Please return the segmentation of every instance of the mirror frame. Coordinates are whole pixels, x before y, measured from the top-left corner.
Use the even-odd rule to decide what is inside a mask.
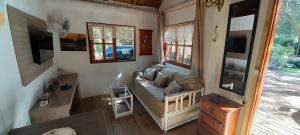
[[[244,96],[248,80],[248,76],[251,62],[252,55],[256,32],[257,28],[258,16],[259,16],[260,0],[256,0],[257,4],[257,9],[255,13],[253,28],[252,30],[250,44],[249,52],[247,58],[247,62],[245,71],[245,75],[243,84],[242,89],[241,91],[236,91],[236,90],[223,87],[222,86],[226,61],[227,51],[227,45],[229,41],[229,36],[231,23],[232,13],[234,6],[242,4],[245,4],[250,3],[248,2],[253,0],[244,0],[246,1],[242,1],[235,3],[230,4],[230,7],[228,16],[228,20],[226,36],[225,45],[224,49],[221,75],[219,84],[219,88],[238,94],[242,96]]]

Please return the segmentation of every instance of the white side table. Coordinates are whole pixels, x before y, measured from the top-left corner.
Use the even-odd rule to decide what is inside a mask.
[[[126,85],[123,87],[121,87],[111,88],[111,95],[113,111],[115,116],[115,119],[119,119],[117,118],[128,115],[133,114],[133,96],[131,92],[129,90]]]

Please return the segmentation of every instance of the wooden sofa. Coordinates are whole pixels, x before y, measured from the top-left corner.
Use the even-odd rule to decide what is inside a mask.
[[[148,112],[161,129],[165,132],[173,128],[196,119],[198,118],[199,112],[199,105],[200,99],[203,94],[204,90],[199,79],[193,77],[189,75],[185,75],[181,73],[174,71],[173,80],[189,87],[183,87],[183,90],[179,92],[166,96],[165,97],[164,90],[166,88],[161,88],[154,85],[154,81],[150,81],[145,79],[141,77],[142,72],[133,72],[132,79],[132,85],[131,89],[133,93],[139,101],[144,107]],[[161,65],[155,65],[152,67],[159,66],[162,68],[157,70],[159,71],[163,68],[169,68]]]

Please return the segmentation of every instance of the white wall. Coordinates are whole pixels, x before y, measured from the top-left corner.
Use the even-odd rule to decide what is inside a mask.
[[[190,1],[183,2],[178,4],[173,7],[169,8],[168,9],[164,11],[165,15],[165,25],[169,25],[183,23],[193,21],[195,20],[195,12],[196,8],[195,1],[193,0],[188,0]]]
[[[56,70],[55,66],[53,66],[43,73],[31,83],[25,87],[22,86],[22,84],[19,72],[15,54],[8,19],[7,13],[5,8],[5,24],[0,29],[0,39],[1,43],[0,48],[0,60],[1,64],[0,69],[0,121],[0,134],[5,135],[11,128],[15,128],[24,126],[30,124],[30,119],[28,113],[31,107],[37,99],[41,89],[43,85],[43,80],[47,80],[53,75],[55,75]],[[10,0],[8,1],[4,0],[4,4],[8,4],[12,6],[35,16],[45,20],[46,18],[46,11],[44,10],[46,7],[46,0]]]
[[[225,44],[226,33],[228,17],[230,3],[241,1],[242,0],[234,0],[230,1],[224,1],[225,3],[220,13],[216,7],[206,8],[205,14],[204,41],[204,72],[205,82],[206,94],[212,93],[216,93],[223,96],[227,97],[227,98],[240,103],[245,99],[246,103],[242,108],[239,121],[237,134],[241,134],[244,118],[245,118],[246,110],[252,103],[247,101],[251,98],[253,91],[251,91],[255,85],[257,80],[258,70],[255,64],[260,59],[257,59],[258,54],[261,44],[262,39],[263,41],[263,31],[266,24],[268,20],[267,21],[266,15],[270,1],[261,1],[260,10],[257,26],[257,29],[255,38],[251,64],[250,65],[249,76],[248,76],[246,92],[245,96],[243,97],[231,92],[219,88],[219,84],[221,72],[222,63]],[[214,36],[214,29],[216,25],[219,26],[217,31],[219,36],[216,42],[213,42],[212,39]]]
[[[62,1],[48,0],[49,14],[56,12],[61,13],[63,17],[68,17],[71,22],[70,33],[79,33],[86,34],[86,22],[95,22],[113,24],[131,25],[136,26],[136,52],[137,56],[136,61],[132,62],[106,63],[90,64],[89,51],[83,52],[72,52],[60,51],[60,45],[58,35],[55,35],[54,41],[55,43],[55,55],[54,64],[60,68],[79,73],[80,93],[81,97],[87,97],[105,93],[108,89],[109,85],[113,82],[116,76],[121,73],[125,76],[127,83],[131,82],[130,75],[132,71],[144,69],[147,66],[158,60],[156,54],[156,47],[158,38],[157,33],[157,15],[155,12],[145,11],[127,8],[123,8],[79,1]],[[148,29],[153,30],[153,56],[139,56],[139,29]]]

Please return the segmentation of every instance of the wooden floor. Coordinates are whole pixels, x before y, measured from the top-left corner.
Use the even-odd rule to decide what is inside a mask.
[[[77,113],[82,113],[98,109],[104,109],[105,113],[106,121],[106,125],[108,126],[107,131],[108,129],[108,135],[197,135],[196,128],[196,120],[183,125],[173,129],[167,132],[166,134],[162,131],[143,107],[137,100],[134,100],[134,114],[130,116],[126,116],[115,120],[113,114],[111,105],[111,100],[109,96],[97,96],[95,97],[91,97],[83,99],[80,100],[80,104]]]

